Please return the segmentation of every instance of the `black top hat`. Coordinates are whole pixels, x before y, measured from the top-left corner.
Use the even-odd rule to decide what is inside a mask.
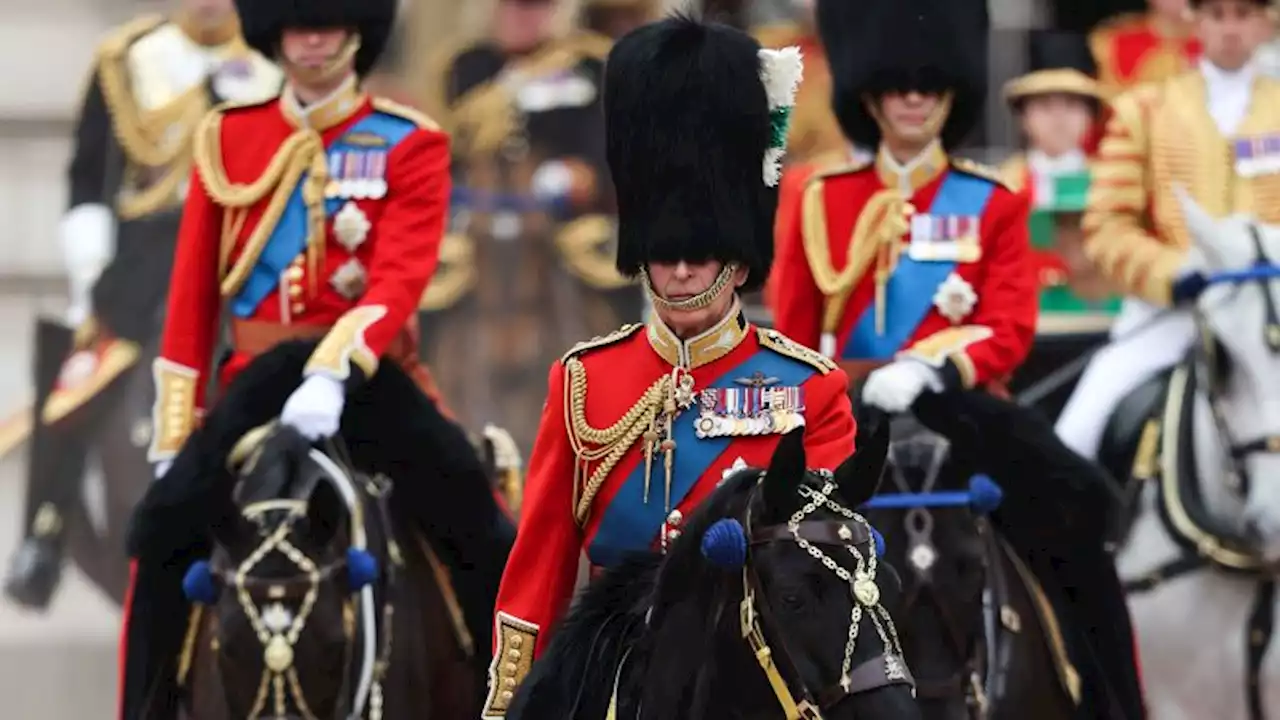
[[[989,19],[986,0],[817,0],[817,25],[831,65],[834,113],[847,137],[862,146],[877,147],[881,138],[880,128],[867,105],[867,100],[887,92],[913,90],[952,93],[952,107],[941,134],[944,146],[956,146],[973,128],[981,116],[986,95]]]
[[[373,68],[387,43],[394,23],[397,9],[397,0],[235,0],[242,27],[242,34],[249,45],[267,57],[277,57],[282,32],[288,28],[319,28],[348,27],[360,34],[360,48],[356,55],[355,66],[358,74],[364,75]]]

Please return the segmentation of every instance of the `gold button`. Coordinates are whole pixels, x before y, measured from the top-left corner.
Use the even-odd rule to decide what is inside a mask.
[[[305,310],[305,306],[301,303],[296,302],[291,305],[291,312],[296,315],[301,313]]]
[[[513,662],[509,663],[505,663],[503,667],[503,674],[510,676],[514,676],[518,670],[518,666]]]
[[[296,281],[302,278],[303,274],[303,268],[296,264],[287,269],[286,274],[287,279]]]
[[[300,285],[292,284],[288,286],[288,292],[290,297],[295,299],[301,296],[303,291],[302,287]]]
[[[512,635],[509,640],[508,645],[512,648],[520,648],[523,643],[523,638],[518,635]]]
[[[671,525],[678,525],[682,522],[683,518],[682,512],[677,509],[671,511],[667,519],[667,523]]]
[[[672,529],[668,533],[668,540],[674,541],[679,538],[681,534],[679,530]]]
[[[521,650],[511,649],[507,651],[508,658],[512,661],[519,661],[522,655]]]
[[[504,687],[510,690],[515,688],[516,682],[514,678],[508,677],[502,678],[502,683]]]
[[[513,692],[509,691],[503,691],[500,696],[502,703],[510,703],[513,699]]]

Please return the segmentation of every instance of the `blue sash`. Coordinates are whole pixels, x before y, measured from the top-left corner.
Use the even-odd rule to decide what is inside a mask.
[[[595,509],[604,514],[587,551],[592,563],[607,567],[617,565],[629,554],[650,551],[668,517],[664,508],[665,472],[661,454],[655,454],[648,503],[644,499],[645,462],[641,460],[606,507]],[[673,424],[673,434],[676,445],[672,474],[671,507],[675,508],[701,480],[708,470],[733,442],[747,439],[739,437],[722,437],[698,439],[695,424],[699,414],[696,407],[683,412]],[[816,372],[815,367],[761,347],[756,353],[739,365],[728,370],[707,387],[720,388],[738,387],[736,379],[762,372],[764,377],[778,378],[778,386],[799,387]]]
[[[235,316],[243,318],[251,317],[259,305],[278,285],[282,275],[292,261],[305,250],[308,226],[308,212],[302,196],[302,189],[309,173],[304,173],[291,194],[275,227],[244,284],[231,300],[230,307]],[[417,126],[410,120],[381,112],[374,112],[354,124],[328,148],[329,159],[358,147],[344,142],[348,137],[357,134],[378,136],[387,141],[385,149],[388,152],[406,138]],[[325,203],[326,216],[332,218],[346,202],[344,198],[326,198]]]
[[[903,252],[886,286],[884,309],[884,334],[877,334],[874,300],[859,318],[841,354],[843,359],[879,360],[891,359],[910,339],[932,308],[936,291],[956,267],[955,261],[916,261]],[[950,169],[928,211],[929,215],[937,217],[954,216],[981,217],[995,187],[992,181]]]

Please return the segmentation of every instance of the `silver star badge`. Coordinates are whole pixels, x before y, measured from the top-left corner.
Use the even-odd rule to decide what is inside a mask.
[[[353,201],[348,201],[335,216],[333,222],[334,232],[339,243],[349,252],[354,252],[366,239],[372,224],[364,213]]]

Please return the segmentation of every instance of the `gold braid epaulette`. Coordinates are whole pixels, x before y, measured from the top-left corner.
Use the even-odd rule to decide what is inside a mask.
[[[224,212],[220,264],[222,279],[221,291],[224,297],[234,295],[245,282],[278,222],[291,195],[303,175],[307,173],[307,184],[302,191],[308,209],[308,247],[312,247],[314,238],[323,236],[323,190],[328,174],[325,149],[321,137],[313,130],[299,129],[287,138],[274,155],[262,175],[250,184],[232,183],[227,176],[222,158],[221,127],[225,107],[221,106],[206,115],[197,128],[194,140],[194,158],[204,189],[214,202],[229,212]],[[273,191],[275,191],[234,266],[226,268],[230,251],[241,228],[248,209]]]
[[[581,354],[585,351],[613,344],[629,337],[645,326],[639,323],[630,323],[622,326],[618,329],[603,336],[598,336],[586,341],[580,342],[575,345],[561,357],[561,362],[566,363],[569,359]]]
[[[837,365],[829,358],[792,340],[776,330],[761,327],[757,327],[759,341],[761,345],[775,352],[811,365],[824,375],[836,369]]]
[[[629,448],[651,428],[662,406],[663,400],[671,390],[670,377],[666,376],[655,382],[623,417],[607,428],[595,428],[587,422],[585,410],[587,384],[586,371],[579,357],[584,352],[616,343],[632,335],[644,326],[640,324],[628,324],[611,333],[577,344],[561,358],[565,371],[563,403],[567,433],[575,455],[573,514],[577,523],[584,524],[590,512],[591,504],[605,480]],[[582,476],[588,465],[596,461],[602,461],[584,482]]]
[[[991,181],[1007,190],[1013,190],[1000,171],[994,167],[965,158],[959,157],[951,157],[950,160],[953,167],[961,172]]]
[[[190,138],[198,121],[208,109],[208,101],[203,84],[196,84],[167,104],[143,115],[131,88],[126,59],[129,50],[137,41],[165,24],[166,20],[158,15],[147,15],[125,24],[112,32],[98,47],[95,58],[96,76],[111,123],[113,133],[127,161],[135,165],[153,169],[165,169],[159,179],[135,194],[122,194],[118,201],[118,214],[123,219],[132,219],[153,213],[173,202],[179,187],[188,175],[190,162]],[[168,135],[173,127],[181,128],[181,135],[175,137]]]
[[[378,111],[413,122],[418,128],[430,130],[440,130],[441,126],[426,113],[388,98],[379,96],[374,96],[371,101],[373,108]]]

